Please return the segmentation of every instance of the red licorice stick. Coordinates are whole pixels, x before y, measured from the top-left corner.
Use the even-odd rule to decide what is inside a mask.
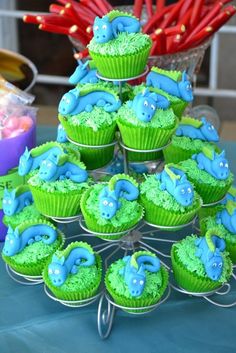
[[[77,24],[84,26],[82,27],[87,27],[89,23],[92,23],[86,18],[88,17],[83,16],[78,12],[75,9],[71,3],[67,3],[63,9],[62,11],[61,9],[60,15],[64,17],[68,17],[74,20],[74,23]]]
[[[134,3],[133,12],[134,16],[138,17],[136,18],[141,18],[142,11],[143,1],[144,0],[135,0]]]
[[[38,15],[37,17],[38,23],[43,24],[41,23],[46,24],[44,23],[49,24],[56,25],[64,27],[71,27],[71,26],[76,23],[72,20],[74,19],[67,18],[59,15],[50,14],[46,15]]]
[[[194,28],[197,23],[198,23],[204,2],[204,0],[197,0],[199,1],[195,1],[192,8],[192,12],[190,22],[191,27]]]
[[[151,18],[153,15],[152,0],[145,0],[147,12],[148,18]]]
[[[77,60],[80,60],[88,56],[89,53],[87,48],[82,51],[74,54],[74,58]]]
[[[52,4],[49,6],[49,10],[51,13],[55,13],[59,14],[60,12],[64,7],[56,4]]]
[[[171,10],[168,14],[168,15],[162,22],[160,26],[161,28],[165,28],[171,26],[172,23],[177,20],[179,13],[180,10],[185,0],[180,0]]]
[[[104,12],[93,2],[95,1],[88,0],[84,0],[80,2],[82,3],[82,4],[88,8],[96,15],[100,17],[101,17],[108,11]]]
[[[89,38],[87,33],[82,30],[76,25],[72,26],[69,30],[69,35],[73,36],[71,37],[78,37],[82,44],[86,46],[90,40],[92,38]]]
[[[160,12],[159,11],[163,10],[163,9],[165,6],[165,0],[156,0],[156,13]]]
[[[166,6],[166,7],[162,9],[159,13],[157,13],[153,16],[152,17],[143,28],[143,32],[145,33],[149,33],[150,30],[155,26],[155,27],[159,26],[159,25],[158,21],[163,19],[165,14],[172,10],[175,5],[175,4],[172,5]]]
[[[36,15],[27,15],[27,14],[23,16],[23,20],[25,23],[38,24],[39,24],[38,20]]]
[[[153,45],[151,49],[150,55],[154,55],[155,54],[159,55],[167,53],[166,52],[166,36],[163,30],[163,29],[160,28],[155,31],[155,35],[156,35],[155,39],[153,39]]]
[[[45,23],[41,23],[43,24],[40,24],[38,28],[41,30],[54,33],[61,34],[69,35],[70,34],[69,32],[69,28],[60,26],[53,25]]]
[[[192,8],[192,6],[194,2],[194,1],[197,2],[198,0],[185,0],[182,5],[179,12],[179,19],[178,17],[179,21],[185,14],[187,10],[188,11],[191,6]]]
[[[93,1],[97,7],[101,9],[103,14],[107,14],[105,13],[109,12],[109,7],[107,6],[107,2],[103,0],[93,0]]]

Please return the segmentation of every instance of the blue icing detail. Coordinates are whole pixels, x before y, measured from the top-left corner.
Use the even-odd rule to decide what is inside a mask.
[[[23,193],[18,196],[16,196],[16,189],[10,191],[7,189],[5,189],[4,192],[2,204],[4,214],[10,216],[11,216],[20,212],[21,212],[24,207],[28,206],[33,203],[33,200],[32,195],[30,191],[27,191]]]
[[[200,258],[204,266],[207,275],[211,280],[215,281],[219,280],[221,276],[223,268],[223,259],[221,253],[221,252],[225,250],[225,241],[219,237],[214,235],[211,239],[215,247],[215,248],[214,252],[210,250],[207,242],[206,237],[200,238],[195,241],[195,244],[197,248],[195,255]]]
[[[69,77],[69,81],[70,83],[75,85],[77,84],[96,83],[100,80],[98,78],[96,75],[97,70],[95,69],[89,69],[89,67],[88,67],[90,62],[88,59],[84,64],[82,61],[78,61],[78,65],[73,74]]]
[[[84,182],[88,179],[88,175],[87,171],[81,168],[77,165],[67,160],[62,164],[58,165],[60,158],[60,156],[49,155],[47,159],[43,160],[40,166],[39,172],[38,175],[41,180],[48,181],[54,181],[58,180],[69,179],[75,182],[79,183]]]
[[[61,124],[58,124],[57,132],[57,136],[56,141],[60,143],[64,143],[68,142],[68,141],[65,129],[64,128]]]
[[[48,267],[48,274],[51,281],[54,286],[59,287],[65,282],[69,274],[76,274],[78,271],[80,266],[86,267],[91,266],[95,264],[95,258],[94,254],[90,252],[86,249],[82,247],[77,247],[72,249],[67,258],[63,257],[59,258],[54,254],[51,262]]]
[[[132,201],[137,199],[139,195],[139,191],[137,187],[130,182],[130,181],[121,179],[117,181],[115,185],[114,190],[111,191],[107,186],[103,188],[99,195],[99,208],[101,217],[107,219],[111,219],[121,207],[121,205],[118,198],[122,197],[127,200]]]
[[[236,207],[233,211],[231,215],[228,210],[225,207],[224,209],[218,212],[216,216],[216,221],[218,224],[222,224],[228,231],[234,234],[236,234]]]
[[[184,172],[181,170],[177,168],[173,167],[168,167],[168,168],[175,176],[175,178],[171,178],[171,177],[168,173],[166,167],[160,174],[156,174],[156,178],[160,181],[161,184],[159,189],[168,191],[175,199],[178,203],[185,207],[190,206],[193,202],[194,194],[193,187],[189,181],[188,181],[186,176]]]
[[[96,90],[92,92],[88,93],[84,95],[80,95],[79,89],[75,89],[71,90],[65,94],[63,96],[59,104],[58,110],[60,114],[65,115],[69,114],[72,115],[76,115],[84,111],[88,112],[92,111],[94,106],[102,107],[107,112],[114,112],[119,109],[121,105],[121,101],[116,99],[114,95],[108,92],[102,90]]]
[[[127,16],[119,16],[110,21],[108,16],[103,16],[102,18],[96,17],[93,26],[94,39],[96,43],[105,43],[117,37],[120,32],[135,33],[140,32],[140,22],[135,18]]]
[[[62,149],[56,146],[42,153],[41,155],[33,157],[27,147],[26,148],[24,152],[21,156],[19,162],[18,172],[20,176],[23,176],[36,169],[40,167],[41,162],[45,159],[51,154],[58,156],[62,154],[63,153]]]
[[[142,294],[145,287],[146,279],[146,275],[145,270],[152,272],[158,272],[160,269],[160,261],[157,257],[146,255],[141,255],[136,258],[136,262],[137,266],[132,265],[132,256],[138,256],[134,254],[131,256],[127,256],[123,258],[125,265],[119,272],[122,277],[123,277],[126,284],[132,297],[138,297]]]
[[[13,256],[22,251],[26,246],[31,244],[36,241],[41,241],[46,244],[52,244],[57,238],[57,231],[53,228],[48,225],[44,224],[39,224],[31,226],[26,229],[20,234],[17,227],[14,231],[10,226],[8,229],[3,249],[3,254],[7,256]],[[47,235],[47,238],[43,237]]]
[[[178,82],[163,74],[158,73],[153,71],[151,71],[147,76],[146,81],[146,85],[149,86],[160,89],[171,95],[175,96],[187,102],[191,102],[193,99],[193,95],[191,83],[188,79],[186,72],[184,71],[182,75],[182,80]]]
[[[225,152],[224,150],[219,154],[217,154],[214,150],[213,155],[213,159],[208,158],[205,154],[201,152],[198,154],[193,155],[192,158],[193,159],[197,162],[198,166],[199,169],[204,170],[214,177],[219,180],[224,180],[228,178],[230,173],[228,162],[228,161],[225,157]]]
[[[205,141],[214,142],[218,142],[219,140],[219,136],[217,131],[211,123],[207,121],[205,117],[203,117],[202,119],[201,117],[202,125],[198,128],[197,128],[191,125],[185,124],[180,123],[176,131],[176,135],[179,136],[185,136],[194,139],[199,139]]]
[[[141,93],[137,94],[134,99],[134,100],[129,102],[129,107],[132,108],[135,113],[136,116],[140,121],[145,122],[150,122],[154,115],[155,115],[156,109],[167,109],[170,105],[170,103],[167,98],[159,94],[152,92],[151,92],[147,89],[146,89]]]

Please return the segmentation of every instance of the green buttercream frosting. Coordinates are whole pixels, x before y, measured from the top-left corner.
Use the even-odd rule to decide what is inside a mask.
[[[50,182],[44,181],[39,178],[38,174],[36,174],[29,179],[28,182],[30,185],[40,187],[42,191],[43,190],[47,191],[48,192],[55,192],[66,193],[70,191],[79,191],[85,188],[88,188],[91,181],[92,180],[88,179],[87,182],[77,183],[69,179],[59,180]]]
[[[132,300],[143,298],[143,299],[147,298],[148,299],[157,297],[159,293],[159,290],[162,285],[162,276],[161,271],[154,273],[145,270],[146,276],[146,283],[143,292],[141,296],[136,298],[131,296],[131,295],[125,282],[123,276],[118,272],[123,269],[126,264],[122,259],[119,259],[119,260],[112,264],[110,268],[110,272],[108,278],[109,281],[113,289],[117,294],[127,298],[130,299],[134,299]]]
[[[166,129],[171,129],[175,126],[176,120],[175,114],[173,113],[172,109],[163,110],[161,109],[157,109],[154,116],[153,117],[150,122],[143,122],[139,120],[136,116],[134,111],[128,106],[129,102],[126,102],[119,110],[117,113],[117,118],[120,122],[127,123],[128,123],[134,126],[145,127],[161,128]]]
[[[141,33],[132,33],[122,32],[116,38],[109,41],[105,43],[96,43],[94,37],[90,42],[88,46],[89,50],[92,52],[98,53],[102,55],[115,56],[123,56],[121,55],[127,56],[132,54],[136,54],[140,49],[151,46],[152,42],[149,36]]]
[[[165,190],[163,192],[160,188],[160,184],[161,185],[160,181],[156,179],[156,175],[149,175],[151,176],[146,176],[146,180],[140,185],[140,192],[141,194],[145,194],[146,198],[153,203],[158,206],[162,206],[164,209],[176,212],[185,213],[190,210],[198,208],[199,200],[199,196],[195,191],[194,194],[194,199],[192,205],[185,207],[181,205],[176,201],[174,197]]]
[[[108,225],[112,224],[114,227],[118,227],[121,225],[128,223],[133,219],[138,219],[140,216],[140,206],[137,201],[127,201],[126,199],[122,198],[119,199],[121,205],[120,209],[116,212],[115,216],[108,220],[100,216],[99,203],[99,195],[101,191],[107,184],[97,184],[92,188],[90,195],[87,200],[86,208],[89,213],[93,215],[99,225]]]
[[[222,239],[223,238],[231,243],[232,243],[236,244],[236,234],[234,234],[230,232],[221,224],[217,224],[216,219],[216,217],[206,217],[208,218],[204,219],[204,223],[206,224],[206,228],[209,229],[217,227],[221,231],[222,235]]]
[[[135,98],[133,97],[147,88],[149,89],[149,91],[155,92],[164,96],[172,103],[178,103],[182,100],[181,99],[175,96],[173,96],[164,91],[160,89],[149,86],[147,86],[143,83],[140,85],[134,86],[133,92],[133,96],[132,94],[131,98]]]
[[[4,223],[7,224],[11,225],[14,228],[23,223],[32,219],[44,218],[42,217],[34,205],[30,205],[26,207],[22,210],[22,211],[14,215],[10,216],[5,215],[4,218]]]
[[[202,277],[208,278],[207,274],[206,274],[204,266],[200,258],[196,257],[195,252],[196,254],[197,247],[195,244],[195,240],[199,238],[195,235],[191,235],[193,236],[188,236],[179,242],[174,245],[181,263],[191,272],[196,274]],[[222,274],[219,280],[222,283],[227,282],[228,277],[231,270],[230,262],[228,260],[228,253],[226,252],[222,252],[223,264],[224,262]]]
[[[184,150],[191,150],[198,151],[200,152],[204,146],[208,146],[211,147],[212,145],[211,143],[197,139],[192,139],[188,137],[183,136],[179,137],[175,135],[173,135],[172,139],[172,143],[171,143],[173,147],[178,147]]]
[[[198,181],[198,183],[208,184],[212,186],[221,187],[223,188],[229,184],[229,180],[232,184],[233,180],[233,175],[231,172],[229,176],[226,180],[219,180],[214,177],[208,173],[204,170],[199,169],[196,161],[191,159],[189,159],[178,163],[188,175],[193,179]]]

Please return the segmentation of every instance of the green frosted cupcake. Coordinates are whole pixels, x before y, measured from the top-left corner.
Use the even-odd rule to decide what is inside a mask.
[[[205,205],[206,204],[213,203],[221,200],[225,196],[233,181],[233,174],[229,170],[228,163],[223,150],[220,155],[216,153],[213,148],[209,149],[209,148],[204,147],[201,153],[194,156],[194,159],[189,159],[185,161],[180,162],[179,165],[185,172],[187,174],[188,178],[194,185],[196,190],[202,198]]]
[[[127,256],[122,259],[120,259],[110,265],[105,276],[105,281],[106,289],[117,305],[121,305],[126,312],[144,312],[149,310],[146,307],[154,305],[160,301],[168,285],[168,271],[162,266],[160,266],[160,262],[154,253],[147,251],[138,251],[131,256]],[[125,308],[144,308],[146,309],[134,310],[130,310]]]
[[[134,179],[124,174],[119,174],[112,177],[108,183],[98,184],[91,187],[82,195],[81,202],[81,209],[86,225],[90,231],[101,233],[107,233],[104,235],[99,235],[100,238],[105,239],[117,239],[126,234],[127,231],[140,221],[143,215],[143,208],[137,201],[138,195],[139,193],[137,184]],[[122,233],[117,235],[112,235],[112,233]],[[125,189],[128,184],[128,190]]]
[[[58,230],[51,223],[44,220],[32,220],[32,221],[23,223],[14,230],[10,226],[5,239],[5,243],[2,252],[2,258],[12,269],[21,274],[31,276],[40,276],[45,265],[48,259],[52,256],[54,252],[62,246],[64,242],[64,235]]]
[[[91,246],[84,242],[80,242],[76,241],[68,245],[67,248],[60,251],[56,251],[45,267],[43,273],[43,278],[46,285],[57,298],[68,301],[75,301],[84,300],[94,296],[97,294],[101,282],[102,274],[102,261],[100,256],[94,252]]]
[[[201,249],[199,252],[199,243],[207,239],[204,237],[200,238],[195,235],[188,236],[179,242],[173,245],[171,251],[171,255],[172,267],[175,279],[178,285],[182,288],[190,292],[199,293],[203,293],[212,291],[222,286],[226,282],[228,281],[232,273],[232,264],[227,252],[223,251],[218,252],[217,256],[213,255],[205,265],[202,260]],[[212,249],[206,251],[214,253],[214,244]],[[212,235],[217,233],[213,232]],[[220,254],[221,258],[218,258]]]
[[[90,56],[93,59],[100,74],[107,78],[118,79],[133,77],[137,76],[143,72],[147,61],[152,44],[152,42],[149,36],[140,32],[140,24],[137,18],[125,12],[115,10],[100,18],[96,17],[93,27],[94,36],[88,46]],[[130,23],[123,22],[122,19],[127,18]]]
[[[62,155],[56,163],[52,162],[52,157],[48,160],[46,164],[40,167],[39,173],[31,177],[28,181],[28,183],[34,199],[35,205],[39,212],[46,216],[57,217],[70,217],[78,215],[80,212],[80,200],[83,192],[89,187],[90,181],[89,179],[83,163],[78,161],[71,157],[67,157],[66,155]],[[67,172],[64,172],[63,175],[58,174],[56,178],[52,176],[52,180],[43,180],[45,173],[49,173],[50,170],[47,165],[55,166],[56,170],[65,165],[68,163],[73,164],[74,168],[78,169],[78,173],[75,177],[81,176],[83,178],[81,182],[73,181],[74,176],[69,174],[66,176]],[[68,169],[68,173],[72,173]],[[41,168],[43,173],[41,175]]]
[[[129,101],[120,108],[117,114],[117,122],[123,142],[127,147],[140,150],[149,150],[159,148],[166,145],[176,129],[177,123],[175,115],[171,109],[161,110],[163,109],[156,109],[153,116],[149,122],[145,122],[138,119],[135,112],[131,106],[131,102]],[[136,161],[141,161],[156,160],[158,153],[154,152],[150,153],[138,153],[128,152],[129,160]]]
[[[37,220],[35,219],[42,220],[46,218],[42,216],[36,208],[34,204],[31,205],[27,206],[26,207],[22,209],[22,211],[18,213],[11,216],[9,216],[5,215],[3,218],[3,222],[5,225],[14,229],[23,223],[24,223],[31,220],[32,219]]]
[[[163,151],[166,163],[177,163],[184,160],[191,158],[192,155],[201,152],[204,146],[211,148],[213,147],[219,153],[219,148],[213,144],[219,141],[219,137],[217,132],[213,125],[204,118],[200,120],[195,119],[190,117],[183,117],[174,135],[173,135],[171,144]]]
[[[145,181],[140,186],[140,202],[144,208],[145,212],[144,219],[149,223],[162,226],[176,226],[189,223],[195,216],[201,206],[201,199],[198,194],[194,191],[193,186],[186,180],[180,184],[177,180],[175,195],[178,195],[178,198],[169,192],[164,185],[163,176],[169,168],[168,164],[164,171],[160,174],[147,176]]]

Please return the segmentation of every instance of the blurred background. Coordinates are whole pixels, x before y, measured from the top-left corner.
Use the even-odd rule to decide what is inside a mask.
[[[53,1],[49,0],[0,0],[0,47],[21,53],[30,59],[38,67],[39,76],[32,92],[36,97],[35,104],[44,108],[40,110],[38,123],[43,124],[57,124],[56,113],[56,107],[61,97],[68,89],[66,83],[67,77],[72,74],[76,66],[76,62],[73,56],[72,45],[66,36],[53,34],[38,30],[37,26],[25,23],[20,19],[10,17],[6,12],[10,10],[14,15],[14,11],[22,11],[22,15],[30,10],[39,13],[44,12],[48,12],[49,6]],[[205,104],[213,106],[219,115],[223,129],[224,137],[228,139],[236,139],[235,117],[236,99],[236,20],[235,16],[218,34],[211,47],[206,52],[201,69],[197,78],[197,88],[195,91],[195,96],[194,105]],[[132,4],[132,1],[109,1],[114,5]],[[175,1],[167,1],[170,3]]]

